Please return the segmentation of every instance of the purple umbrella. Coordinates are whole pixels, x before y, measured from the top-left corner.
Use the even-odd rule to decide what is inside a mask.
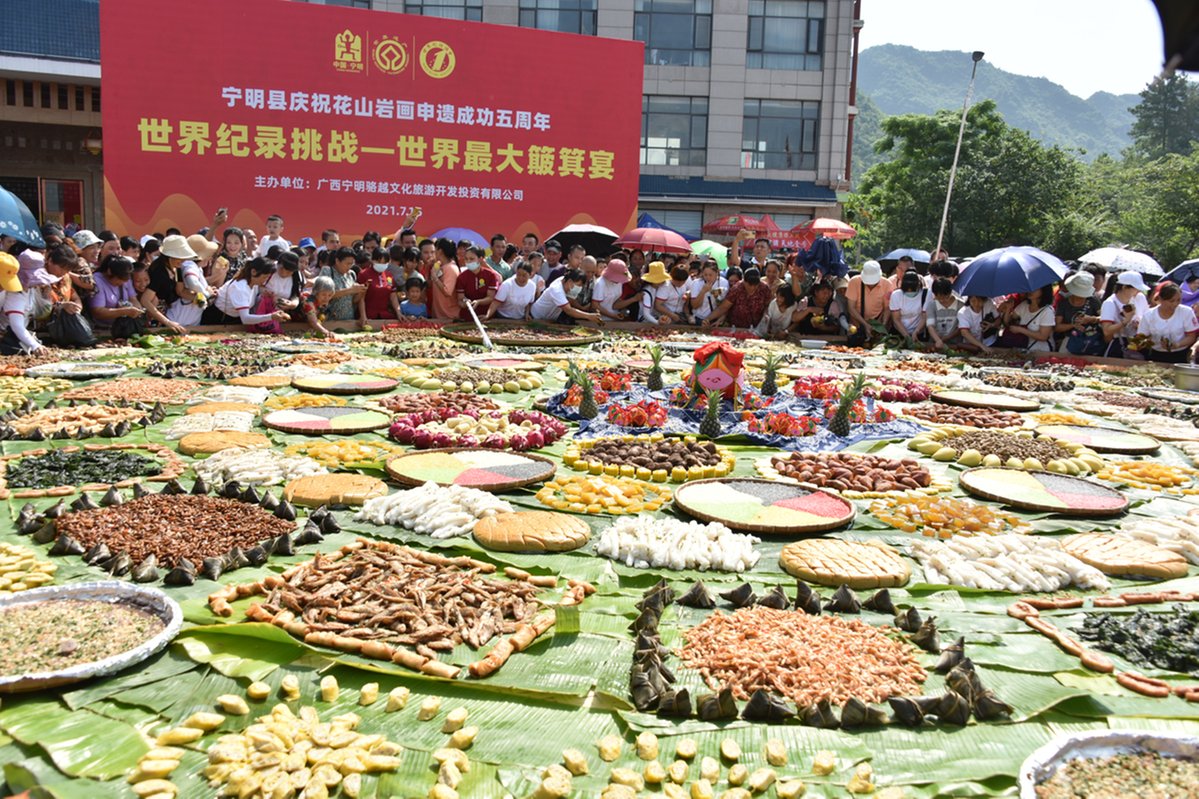
[[[435,239],[440,238],[448,238],[456,243],[464,239],[471,241],[474,245],[485,248],[489,246],[487,239],[477,232],[470,229],[458,227],[448,227],[433,233],[431,238]]]

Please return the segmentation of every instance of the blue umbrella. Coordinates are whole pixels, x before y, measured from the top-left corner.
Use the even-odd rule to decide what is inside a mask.
[[[482,235],[475,231],[470,229],[458,227],[449,227],[440,230],[431,235],[433,239],[442,238],[448,238],[456,243],[463,239],[471,241],[474,245],[485,248],[489,246],[488,241]]]
[[[0,186],[0,235],[11,236],[31,246],[39,248],[45,247],[45,242],[40,232],[37,220],[26,204],[14,193]]]
[[[914,262],[925,263],[930,263],[931,256],[929,252],[924,250],[908,248],[901,248],[892,251],[878,259],[880,262],[889,261],[896,261],[905,256],[911,257]]]
[[[964,268],[954,285],[954,291],[962,296],[974,296],[995,297],[1017,293],[1026,293],[1063,280],[1069,271],[1067,266],[1056,256],[1033,247],[1019,246],[995,249],[978,256]]]
[[[1184,262],[1171,271],[1161,280],[1168,281],[1181,285],[1186,281],[1194,277],[1199,276],[1199,259],[1193,259]]]

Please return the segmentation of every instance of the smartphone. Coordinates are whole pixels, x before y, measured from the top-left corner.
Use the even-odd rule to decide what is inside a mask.
[[[228,211],[227,207],[222,207],[218,209],[218,215],[226,215],[227,217],[227,211]]]

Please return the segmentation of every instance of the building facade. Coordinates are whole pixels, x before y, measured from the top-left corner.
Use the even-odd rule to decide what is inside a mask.
[[[329,4],[643,41],[645,46],[639,210],[684,233],[698,235],[702,222],[734,213],[769,214],[785,229],[815,216],[837,215],[837,192],[849,188],[860,0],[323,0]],[[5,83],[0,102],[0,183],[17,192],[42,217],[94,228],[103,227],[102,143],[98,21],[99,0],[5,0],[12,13],[0,32],[0,77]],[[597,124],[602,124],[602,109],[596,109]]]

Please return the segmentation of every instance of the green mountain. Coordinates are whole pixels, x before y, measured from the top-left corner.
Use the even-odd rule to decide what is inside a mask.
[[[1040,141],[1076,150],[1080,158],[1089,161],[1104,153],[1116,156],[1131,143],[1129,133],[1133,118],[1128,109],[1140,101],[1136,94],[1117,95],[1099,91],[1084,101],[1048,79],[1016,75],[991,66],[985,59],[979,64],[974,100],[993,99],[1009,125],[1027,130]],[[910,113],[929,114],[941,109],[961,109],[971,68],[970,54],[950,51],[930,52],[900,45],[887,44],[868,48],[860,53],[858,79],[859,107],[867,106],[862,94],[885,116]],[[855,139],[860,128],[876,129],[877,122],[859,119],[855,124]],[[861,150],[855,140],[855,175],[865,172],[856,156]],[[874,141],[860,142],[868,150]]]

